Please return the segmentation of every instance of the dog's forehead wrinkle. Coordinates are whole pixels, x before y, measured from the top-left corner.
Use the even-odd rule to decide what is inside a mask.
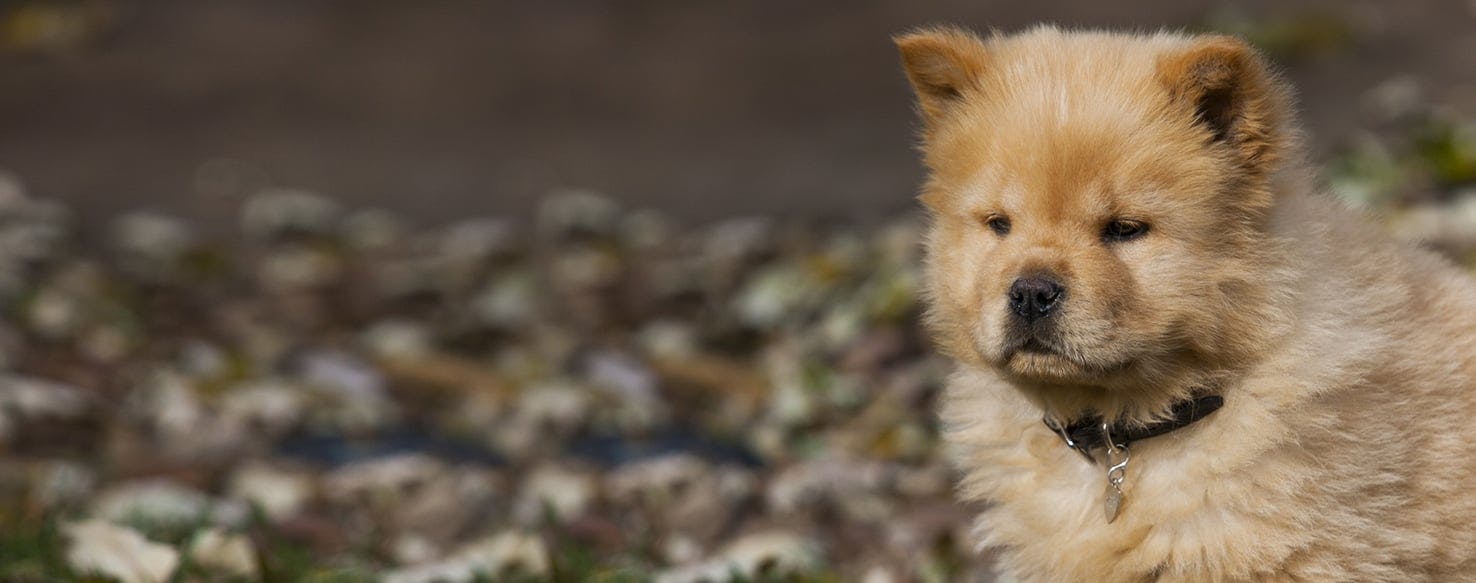
[[[1025,205],[1045,204],[1044,210],[1077,204],[1077,210],[1101,215],[1130,204],[1123,199],[1139,200],[1143,195],[1137,191],[1173,192],[1175,182],[1185,182],[1184,174],[1161,162],[1163,157],[1152,155],[1156,148],[1150,131],[1119,131],[1111,127],[1092,126],[1084,129],[1070,126],[1063,128],[1040,128],[1023,137],[1006,142],[988,134],[950,141],[955,179],[941,181],[939,190],[946,190],[968,210],[978,212],[1002,209],[1006,212],[1016,212]],[[1158,159],[1159,163],[1142,169],[1144,157]],[[1198,169],[1195,161],[1185,168],[1190,174]]]

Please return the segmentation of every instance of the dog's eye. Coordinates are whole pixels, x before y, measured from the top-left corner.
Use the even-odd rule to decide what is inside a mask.
[[[1132,240],[1142,236],[1148,231],[1148,224],[1139,221],[1120,219],[1109,222],[1105,227],[1103,233],[1104,240],[1111,242],[1116,242]]]
[[[990,215],[984,219],[984,224],[997,234],[1003,236],[1009,233],[1011,226],[1009,219],[999,215]]]

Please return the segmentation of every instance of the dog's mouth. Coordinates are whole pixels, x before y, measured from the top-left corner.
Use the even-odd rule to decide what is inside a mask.
[[[1030,354],[1059,354],[1058,350],[1040,339],[1032,336],[1019,344],[1015,351]]]
[[[1002,352],[1001,367],[1028,376],[1042,376],[1053,377],[1109,374],[1130,366],[1128,361],[1107,363],[1094,361],[1078,350],[1071,349],[1047,330],[1030,330],[1026,329],[1010,335]]]
[[[1060,345],[1053,332],[1048,328],[1040,326],[1015,326],[1007,332],[1004,344],[1003,356],[1007,359],[1020,355],[1054,355],[1061,356],[1065,352]]]
[[[1030,363],[1041,364],[1047,362],[1055,362],[1061,364],[1075,364],[1075,360],[1070,358],[1059,342],[1048,335],[1035,330],[1020,330],[1007,338],[1001,354],[1001,364],[1008,366]]]

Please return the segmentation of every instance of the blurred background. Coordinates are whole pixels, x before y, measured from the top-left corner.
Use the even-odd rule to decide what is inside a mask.
[[[316,580],[992,580],[988,555],[971,547],[967,509],[956,504],[931,408],[946,368],[917,326],[917,182],[911,100],[889,36],[917,25],[948,22],[1008,32],[1039,23],[1145,31],[1165,28],[1236,33],[1259,45],[1297,87],[1314,157],[1335,194],[1378,213],[1393,231],[1471,265],[1476,259],[1476,3],[1465,0],[1022,2],[544,2],[257,0],[0,0],[0,581],[54,581],[100,575],[125,581]]]
[[[1248,34],[1276,56],[1299,90],[1321,154],[1378,125],[1366,94],[1384,85],[1469,112],[1476,102],[1472,7],[1460,0],[1241,2],[1145,0],[1130,3],[933,1],[921,2],[626,2],[383,2],[182,0],[9,2],[0,38],[0,159],[40,194],[73,203],[88,223],[142,206],[215,221],[230,218],[244,197],[266,183],[299,187],[437,222],[475,212],[527,214],[551,188],[596,188],[630,206],[653,206],[689,219],[710,220],[743,212],[874,218],[907,209],[919,175],[911,150],[911,101],[888,36],[914,26],[948,21],[1009,31],[1040,22],[1089,27],[1219,29]]]

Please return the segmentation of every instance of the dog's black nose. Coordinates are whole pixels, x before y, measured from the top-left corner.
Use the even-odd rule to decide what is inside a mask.
[[[1014,281],[1009,292],[1009,304],[1011,311],[1028,323],[1033,322],[1050,314],[1058,304],[1064,292],[1062,285],[1049,276],[1030,276],[1020,278]]]

